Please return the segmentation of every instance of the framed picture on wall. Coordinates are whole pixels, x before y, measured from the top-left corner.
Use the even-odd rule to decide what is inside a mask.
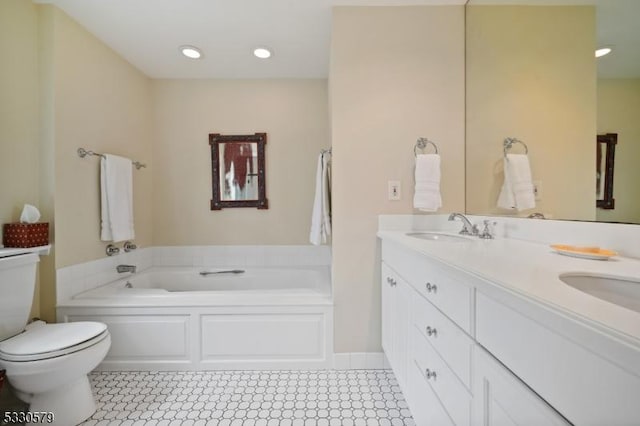
[[[256,133],[252,135],[223,135],[216,133],[209,135],[209,143],[211,151],[212,175],[212,191],[211,210],[217,210],[234,207],[254,207],[260,209],[268,209],[268,202],[266,195],[265,168],[265,147],[267,139],[266,133]]]

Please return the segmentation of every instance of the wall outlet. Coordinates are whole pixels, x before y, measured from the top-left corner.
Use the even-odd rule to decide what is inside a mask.
[[[538,201],[542,199],[542,181],[540,180],[535,180],[537,181],[533,181],[534,191],[534,196],[536,201]]]
[[[388,199],[394,201],[400,200],[401,198],[401,185],[400,181],[388,181]]]

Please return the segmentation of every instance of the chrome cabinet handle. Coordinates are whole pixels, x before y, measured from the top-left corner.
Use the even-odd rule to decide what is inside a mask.
[[[426,332],[428,336],[432,336],[437,337],[437,330],[435,327],[427,326],[426,328]]]
[[[426,288],[427,292],[432,293],[436,293],[437,289],[437,285],[427,282],[426,284]]]
[[[435,371],[430,371],[432,370],[428,369],[429,368],[425,369],[425,375],[428,380],[433,379],[435,380],[437,377],[437,375]]]

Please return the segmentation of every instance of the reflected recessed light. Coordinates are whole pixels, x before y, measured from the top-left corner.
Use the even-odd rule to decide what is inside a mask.
[[[598,58],[604,56],[608,54],[612,51],[612,48],[608,47],[604,47],[604,48],[597,49],[595,52],[595,57]]]
[[[253,54],[257,57],[261,59],[265,59],[270,58],[272,54],[270,50],[266,48],[262,47],[254,49]]]
[[[180,50],[183,55],[191,59],[199,59],[203,56],[202,55],[201,51],[197,48],[193,46],[184,45],[186,46],[180,46]]]

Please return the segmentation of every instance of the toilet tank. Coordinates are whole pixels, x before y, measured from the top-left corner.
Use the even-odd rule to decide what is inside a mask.
[[[28,321],[34,295],[36,276],[36,268],[39,258],[37,254],[30,253],[26,254],[4,257],[0,257],[0,342],[23,331]]]

